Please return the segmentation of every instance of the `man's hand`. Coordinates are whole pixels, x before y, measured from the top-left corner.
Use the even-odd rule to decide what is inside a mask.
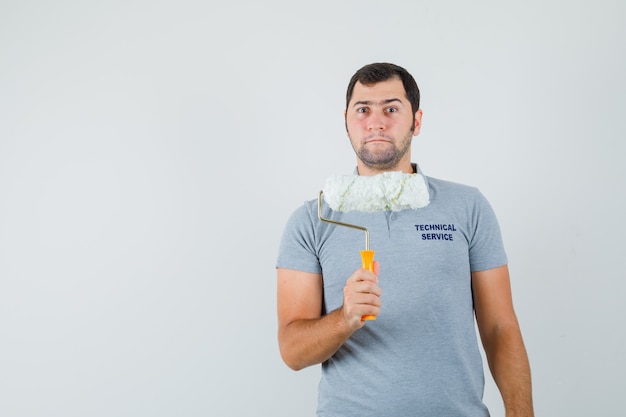
[[[344,289],[343,305],[342,309],[343,315],[349,327],[355,330],[364,326],[366,322],[360,319],[365,315],[373,315],[378,316],[380,312],[380,308],[382,303],[380,298],[381,294],[381,290],[378,284],[379,263],[374,261],[374,273],[364,269],[357,269],[347,280]]]

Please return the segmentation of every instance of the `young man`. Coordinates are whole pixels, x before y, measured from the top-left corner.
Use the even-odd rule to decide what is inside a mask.
[[[373,273],[358,267],[362,239],[344,228],[318,221],[316,201],[307,202],[291,216],[285,229],[277,262],[278,336],[281,354],[286,364],[295,370],[322,363],[322,378],[319,385],[318,416],[488,416],[489,412],[482,401],[484,378],[474,324],[475,318],[493,377],[502,395],[507,416],[533,416],[529,363],[512,303],[507,261],[496,219],[489,204],[477,189],[424,176],[430,202],[427,207],[397,212],[364,213],[360,212],[338,213],[324,207],[324,216],[368,227],[377,259]],[[393,64],[377,63],[363,67],[355,73],[348,86],[345,115],[347,133],[357,157],[356,174],[369,176],[391,171],[422,174],[411,160],[411,140],[420,133],[422,113],[419,107],[419,91],[414,79],[406,70]],[[367,314],[377,315],[377,321],[362,321],[361,317]]]

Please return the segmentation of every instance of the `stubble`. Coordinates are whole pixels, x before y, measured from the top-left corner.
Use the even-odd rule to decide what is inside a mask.
[[[376,147],[368,146],[363,143],[358,150],[353,146],[358,158],[362,161],[364,165],[373,170],[382,171],[390,170],[397,167],[402,159],[407,153],[411,147],[413,132],[409,131],[400,141],[397,145],[392,141],[383,149],[374,149]],[[383,135],[380,135],[384,138],[387,138]]]

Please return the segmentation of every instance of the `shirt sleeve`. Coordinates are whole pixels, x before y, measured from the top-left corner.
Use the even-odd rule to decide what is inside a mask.
[[[280,244],[276,266],[278,268],[285,268],[314,273],[321,273],[322,271],[317,253],[315,233],[315,220],[309,204],[305,204],[296,210],[289,218],[284,229]]]
[[[491,206],[483,194],[477,191],[473,204],[471,216],[473,229],[473,234],[469,244],[469,253],[470,267],[472,272],[490,269],[504,265],[508,262],[502,239],[500,228],[494,212]]]

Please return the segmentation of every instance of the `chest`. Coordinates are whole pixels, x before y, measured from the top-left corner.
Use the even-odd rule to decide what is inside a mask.
[[[408,210],[400,212],[361,213],[340,213],[338,218],[342,221],[366,227],[370,234],[370,249],[375,250],[375,258],[380,264],[379,284],[383,292],[383,300],[387,313],[392,316],[405,316],[409,309],[413,314],[416,308],[422,308],[432,312],[443,306],[461,303],[467,305],[468,295],[471,305],[471,288],[468,250],[472,227],[460,215],[440,210],[434,213],[427,210]],[[343,301],[343,289],[346,280],[361,264],[359,251],[365,248],[364,232],[336,225],[327,225],[319,231],[318,255],[323,269],[325,305],[328,312],[341,306]]]

